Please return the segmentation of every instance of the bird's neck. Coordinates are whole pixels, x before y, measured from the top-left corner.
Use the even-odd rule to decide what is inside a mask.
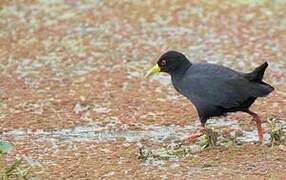
[[[178,67],[173,71],[169,72],[169,74],[170,74],[172,78],[178,78],[182,77],[191,66],[192,65],[191,62],[187,61],[186,61]]]

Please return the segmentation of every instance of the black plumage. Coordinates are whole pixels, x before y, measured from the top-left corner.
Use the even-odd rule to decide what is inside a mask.
[[[262,140],[261,134],[262,132],[261,123],[258,115],[248,109],[258,97],[262,97],[268,95],[274,88],[262,80],[265,71],[268,65],[267,62],[258,67],[253,71],[249,73],[242,73],[220,65],[206,63],[204,64],[192,64],[182,53],[175,51],[168,51],[160,57],[157,63],[160,69],[160,72],[165,72],[171,75],[172,83],[175,89],[190,100],[196,108],[202,125],[203,127],[207,120],[211,117],[223,115],[232,112],[240,111],[248,113],[253,116],[254,120],[256,121],[259,134],[259,139]]]

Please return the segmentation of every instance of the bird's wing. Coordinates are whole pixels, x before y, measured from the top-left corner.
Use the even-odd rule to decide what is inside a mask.
[[[256,97],[263,96],[267,93],[261,85],[257,83],[248,81],[248,80],[241,76],[232,77],[228,79],[223,79],[218,76],[210,77],[212,76],[205,76],[191,77],[186,79],[185,83],[182,83],[184,87],[180,88],[182,94],[186,96],[196,105],[212,105],[225,108],[227,109],[232,108],[238,107],[250,97]]]

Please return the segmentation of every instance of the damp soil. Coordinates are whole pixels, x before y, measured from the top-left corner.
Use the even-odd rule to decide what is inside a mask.
[[[270,127],[266,120],[272,117],[285,135],[286,131],[286,27],[285,2],[281,0],[250,1],[246,0],[224,1],[201,1],[197,2],[181,1],[99,1],[47,0],[7,1],[0,1],[0,139],[12,142],[13,148],[6,158],[7,164],[16,157],[22,156],[28,165],[32,167],[30,176],[36,179],[208,179],[212,177],[223,179],[285,179],[286,159],[285,142],[270,146]],[[150,158],[140,159],[140,149],[156,152],[178,145],[183,137],[200,127],[196,111],[190,102],[175,91],[170,83],[170,78],[164,73],[146,80],[143,75],[156,61],[161,54],[170,48],[184,52],[193,63],[209,62],[228,66],[240,71],[248,72],[265,61],[270,62],[264,79],[275,87],[275,91],[265,98],[258,99],[251,109],[261,115],[265,132],[265,140],[263,145],[258,144],[255,124],[248,115],[241,113],[230,114],[226,117],[219,117],[209,120],[207,126],[218,132],[218,146],[212,149],[201,149],[200,141],[183,145],[191,151],[182,155],[163,153],[165,158]]]

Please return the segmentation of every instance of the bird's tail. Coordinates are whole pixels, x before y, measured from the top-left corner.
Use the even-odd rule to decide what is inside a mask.
[[[245,78],[252,82],[257,83],[260,85],[255,87],[257,87],[256,91],[257,95],[256,97],[266,96],[268,94],[274,90],[274,86],[273,88],[271,85],[264,82],[263,83],[263,79],[264,73],[268,65],[268,63],[266,62],[264,63],[258,67],[254,69],[255,70],[249,73],[245,74]]]
[[[255,70],[251,72],[246,74],[245,77],[247,79],[250,81],[258,82],[262,82],[262,81],[264,74],[265,71],[268,65],[268,63],[266,62],[264,63],[258,67],[254,69]]]

